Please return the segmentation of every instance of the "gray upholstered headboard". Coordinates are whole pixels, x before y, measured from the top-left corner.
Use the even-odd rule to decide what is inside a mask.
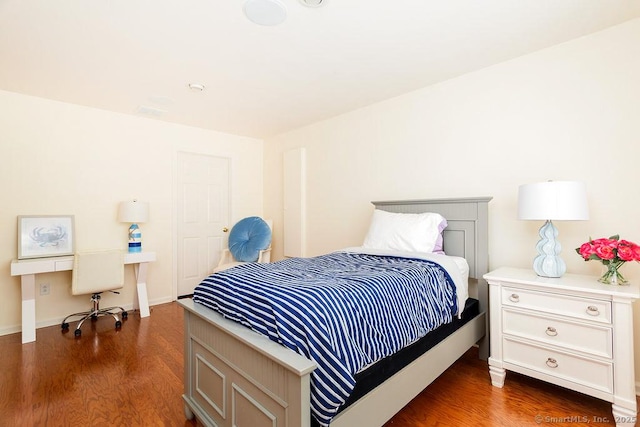
[[[398,213],[417,213],[432,212],[439,213],[447,219],[448,225],[443,234],[445,252],[449,255],[464,257],[467,261],[470,269],[469,277],[479,279],[488,271],[488,203],[493,197],[477,197],[475,198],[462,198],[388,201],[378,201],[372,202],[377,209]]]

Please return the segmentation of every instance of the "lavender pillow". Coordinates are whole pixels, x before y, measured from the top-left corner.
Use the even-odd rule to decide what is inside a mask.
[[[438,226],[439,234],[436,240],[435,247],[434,245],[433,253],[444,254],[445,254],[444,250],[443,249],[443,236],[442,234],[444,230],[447,226],[448,224],[446,219],[442,217],[442,220]]]

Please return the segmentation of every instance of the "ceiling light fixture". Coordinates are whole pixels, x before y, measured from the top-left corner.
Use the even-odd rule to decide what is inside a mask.
[[[202,84],[196,83],[189,83],[188,86],[191,90],[200,92],[204,90],[205,88],[206,87]]]
[[[325,2],[325,0],[299,0],[301,1],[299,2],[308,7],[318,7],[324,4]]]
[[[247,18],[255,24],[266,26],[274,26],[280,24],[285,21],[287,14],[285,5],[279,0],[246,0],[243,7],[243,10]]]

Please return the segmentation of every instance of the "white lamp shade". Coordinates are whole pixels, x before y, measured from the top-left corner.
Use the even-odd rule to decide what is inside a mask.
[[[589,218],[587,197],[585,184],[577,181],[549,181],[538,183],[522,185],[519,187],[518,202],[518,219],[525,220],[588,220]]]
[[[121,202],[119,206],[118,217],[119,222],[133,223],[143,223],[148,221],[149,215],[149,204],[146,202],[142,202],[135,200],[131,201]]]

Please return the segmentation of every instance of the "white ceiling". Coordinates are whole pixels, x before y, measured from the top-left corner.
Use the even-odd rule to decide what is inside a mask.
[[[478,69],[615,25],[640,16],[640,0],[324,0],[322,7],[309,9],[297,0],[281,0],[287,8],[287,20],[278,26],[259,26],[247,20],[242,11],[244,0],[0,0],[0,89],[129,114],[133,114],[240,135],[265,138]],[[188,89],[189,82],[207,86],[202,93]]]

